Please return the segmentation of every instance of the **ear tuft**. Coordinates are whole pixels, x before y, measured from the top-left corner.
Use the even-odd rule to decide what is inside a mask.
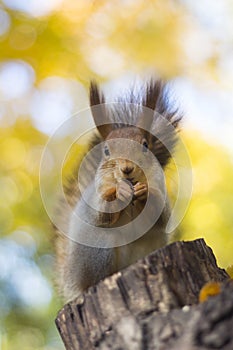
[[[154,80],[152,79],[147,83],[142,101],[142,106],[148,108],[147,110],[143,112],[141,116],[139,117],[137,122],[137,126],[143,129],[146,134],[148,134],[148,129],[149,131],[154,120],[154,115],[156,108],[160,102],[162,97],[164,87],[164,83],[160,80]]]
[[[96,82],[95,81],[91,81],[90,86],[90,95],[89,93],[90,99],[90,106],[98,105],[99,104],[103,104],[105,103],[105,99],[104,96],[100,90]]]
[[[90,104],[93,118],[96,126],[99,132],[104,140],[113,129],[113,125],[109,119],[108,114],[108,112],[105,103],[105,99],[103,94],[100,90],[96,82],[92,81],[91,80],[89,93],[90,99]]]
[[[145,98],[142,105],[153,110],[155,110],[156,106],[161,98],[161,96],[163,92],[165,84],[160,80],[156,80],[151,79],[147,85],[146,88],[146,93]]]

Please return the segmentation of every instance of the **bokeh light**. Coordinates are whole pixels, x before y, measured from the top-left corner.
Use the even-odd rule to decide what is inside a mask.
[[[33,261],[32,257],[35,250],[34,245],[30,241],[31,249],[27,243],[27,246],[17,244],[15,239],[5,239],[1,241],[0,251],[1,267],[0,277],[1,281],[5,279],[7,284],[9,284],[8,290],[11,290],[15,299],[16,297],[23,306],[40,307],[48,305],[51,299],[51,289],[48,283],[42,275],[39,269]],[[11,295],[8,295],[8,302],[10,302]]]
[[[8,29],[9,30],[11,23],[10,17],[7,12],[0,8],[0,37],[7,33]]]
[[[39,130],[48,134],[52,134],[61,123],[72,116],[77,109],[76,102],[78,95],[80,100],[80,97],[84,95],[84,90],[83,86],[72,80],[65,79],[58,77],[49,77],[41,81],[38,87],[34,92],[31,103],[31,113],[32,119],[35,125]],[[80,102],[78,108],[82,108],[88,97],[84,96],[83,101]]]
[[[10,8],[17,11],[21,11],[33,16],[37,17],[49,15],[49,13],[56,9],[61,5],[62,1],[63,0],[49,0],[51,1],[41,0],[39,2],[36,0],[30,0],[30,3],[26,0],[3,0],[3,3]]]
[[[0,64],[0,93],[1,99],[10,100],[10,99],[19,98],[26,94],[31,88],[34,82],[35,77],[34,72],[31,66],[26,63],[22,61],[11,61]]]

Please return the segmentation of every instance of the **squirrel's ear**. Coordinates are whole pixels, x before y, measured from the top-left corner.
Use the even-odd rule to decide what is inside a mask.
[[[155,110],[157,104],[163,92],[165,84],[160,80],[153,80],[149,81],[146,87],[146,92],[145,97],[142,105],[152,110]]]
[[[139,118],[137,124],[138,127],[145,130],[147,134],[151,128],[154,118],[155,109],[161,96],[164,85],[162,81],[158,80],[156,81],[152,80],[147,84],[145,94],[142,103],[142,107],[146,107]]]
[[[89,93],[90,99],[90,104],[93,118],[97,128],[102,137],[105,139],[108,135],[113,129],[113,127],[108,117],[106,108],[105,103],[105,99],[97,84],[93,81],[91,81]]]

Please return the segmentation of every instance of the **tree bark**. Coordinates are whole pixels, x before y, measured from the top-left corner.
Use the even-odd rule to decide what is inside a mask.
[[[229,277],[225,271],[217,266],[216,261],[211,249],[206,245],[203,238],[195,241],[185,242],[177,242],[155,251],[143,259],[123,270],[105,279],[87,290],[81,299],[75,300],[65,305],[56,318],[56,324],[67,350],[90,350],[94,349],[131,350],[173,350],[220,349],[229,350],[233,349],[233,283],[228,281]],[[198,303],[199,291],[209,281],[221,282],[221,293],[203,303]]]

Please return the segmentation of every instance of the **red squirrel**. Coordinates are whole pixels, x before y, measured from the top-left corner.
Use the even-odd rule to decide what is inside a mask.
[[[77,297],[90,286],[95,284],[105,277],[127,266],[167,243],[168,239],[165,229],[170,215],[170,207],[163,177],[163,171],[171,156],[170,151],[175,147],[177,130],[181,117],[177,110],[173,110],[169,105],[166,84],[156,80],[151,80],[140,90],[141,94],[134,94],[132,90],[127,96],[123,96],[113,104],[105,104],[105,97],[96,83],[92,82],[90,86],[90,106],[97,131],[89,147],[90,151],[94,146],[99,145],[99,150],[93,158],[97,167],[92,169],[92,161],[85,163],[79,178],[81,184],[82,192],[78,184],[78,175],[66,188],[67,199],[70,206],[70,212],[64,213],[61,206],[60,212],[67,223],[67,232],[63,233],[56,229],[56,253],[57,279],[60,291],[66,301]],[[100,231],[111,229],[111,235],[120,235],[122,228],[131,223],[142,214],[148,200],[148,195],[152,199],[144,215],[145,220],[158,216],[148,230],[126,244],[111,246],[88,246],[74,238],[83,232],[85,223]],[[134,235],[134,226],[130,229]]]

